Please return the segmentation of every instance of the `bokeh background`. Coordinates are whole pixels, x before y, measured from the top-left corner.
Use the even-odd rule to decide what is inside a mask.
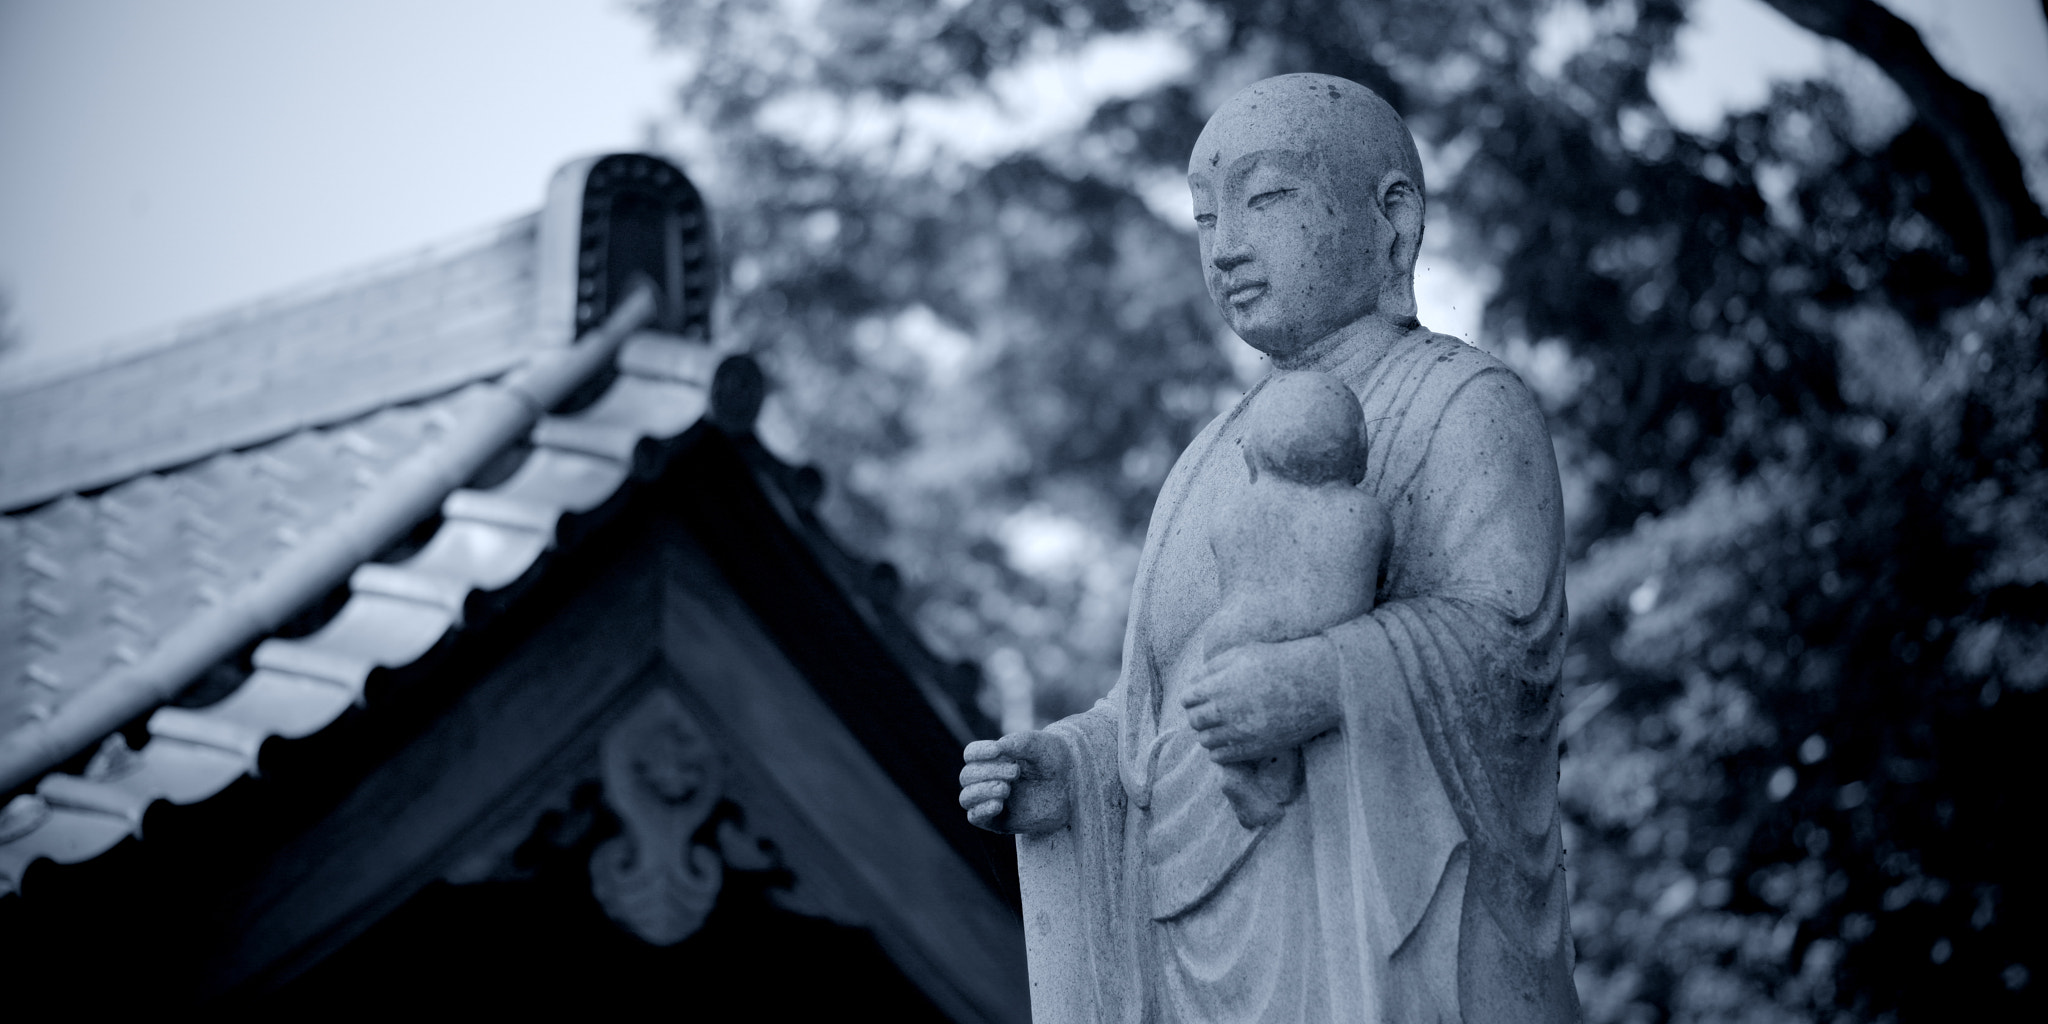
[[[1338,73],[1376,88],[1410,119],[1426,163],[1430,208],[1419,293],[1426,322],[1503,357],[1543,400],[1564,474],[1572,560],[1563,785],[1582,999],[1590,1021],[2042,1019],[2041,742],[2048,671],[2048,242],[2048,7],[2033,1],[1843,0],[1091,0],[1059,4],[1020,0],[664,0],[640,4],[0,2],[0,286],[9,294],[0,369],[90,360],[164,340],[177,321],[530,211],[552,166],[581,151],[643,147],[675,157],[700,183],[717,217],[728,283],[718,334],[759,354],[778,385],[761,430],[773,448],[826,470],[825,514],[844,539],[899,566],[905,602],[934,648],[983,665],[987,709],[1015,727],[1081,710],[1113,682],[1130,580],[1153,496],[1180,446],[1263,370],[1258,355],[1228,334],[1203,293],[1182,170],[1200,124],[1238,85],[1287,70]]]

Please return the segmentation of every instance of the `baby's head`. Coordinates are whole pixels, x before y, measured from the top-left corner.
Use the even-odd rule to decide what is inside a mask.
[[[1288,372],[1269,382],[1249,409],[1244,454],[1254,480],[1264,471],[1295,483],[1312,486],[1334,483],[1354,485],[1364,478],[1367,456],[1360,403],[1350,390],[1332,375],[1315,372]]]

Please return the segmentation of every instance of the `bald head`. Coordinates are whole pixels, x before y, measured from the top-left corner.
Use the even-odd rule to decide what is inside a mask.
[[[1374,91],[1350,80],[1327,75],[1302,73],[1267,78],[1242,89],[1218,109],[1205,126],[1191,154],[1189,171],[1219,167],[1226,155],[1240,155],[1265,150],[1315,151],[1321,154],[1337,188],[1360,202],[1374,201],[1380,180],[1392,169],[1404,173],[1418,195],[1424,192],[1424,176],[1414,140],[1400,115]]]
[[[1226,321],[1243,339],[1286,365],[1317,359],[1339,329],[1373,320],[1392,330],[1414,326],[1413,270],[1423,225],[1423,173],[1413,139],[1399,115],[1372,91],[1347,79],[1295,73],[1248,85],[1222,106],[1205,126],[1190,157],[1189,174],[1208,289]]]

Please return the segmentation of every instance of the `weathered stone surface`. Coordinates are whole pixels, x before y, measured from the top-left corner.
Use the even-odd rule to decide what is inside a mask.
[[[1134,589],[1121,679],[1097,707],[1047,728],[968,746],[960,802],[976,825],[1019,835],[1035,1017],[1042,1021],[1560,1021],[1577,1019],[1556,796],[1558,684],[1565,625],[1561,503],[1556,466],[1539,410],[1520,380],[1491,357],[1416,323],[1412,278],[1425,207],[1421,166],[1401,119],[1369,89],[1329,76],[1289,75],[1250,85],[1217,112],[1194,147],[1189,170],[1208,289],[1229,326],[1272,359],[1276,372],[1197,437],[1170,473],[1155,509]]]
[[[1366,469],[1366,451],[1358,402],[1342,382],[1326,374],[1299,372],[1275,377],[1249,407],[1243,449],[1248,476],[1245,487],[1227,499],[1210,540],[1224,598],[1191,647],[1201,655],[1188,661],[1190,678],[1199,678],[1211,657],[1250,643],[1271,643],[1309,637],[1370,610],[1390,526],[1374,497],[1356,488]],[[1300,749],[1292,748],[1257,760],[1215,764],[1218,783],[1245,835],[1278,820],[1284,805],[1300,793]]]

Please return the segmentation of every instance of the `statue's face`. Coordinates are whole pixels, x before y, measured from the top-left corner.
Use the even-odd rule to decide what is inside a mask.
[[[1231,132],[1205,133],[1192,158],[1189,175],[1207,290],[1229,326],[1246,342],[1276,358],[1288,358],[1375,309],[1386,262],[1371,257],[1385,248],[1386,220],[1374,216],[1370,199],[1339,193],[1323,156],[1309,149],[1271,147],[1233,153]]]

